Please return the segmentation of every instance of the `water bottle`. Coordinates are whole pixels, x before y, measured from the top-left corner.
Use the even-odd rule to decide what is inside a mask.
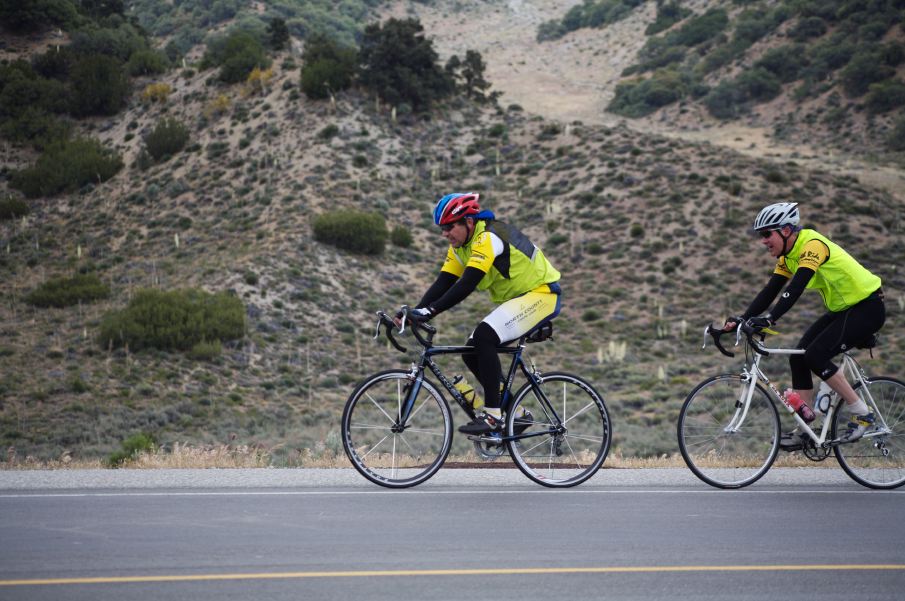
[[[803,401],[798,393],[788,388],[785,392],[784,397],[786,404],[790,406],[793,410],[797,412],[802,419],[807,423],[813,422],[816,417],[812,409]]]
[[[833,390],[825,381],[821,381],[815,397],[814,406],[815,411],[825,415],[827,414],[831,405]]]
[[[454,387],[462,394],[466,401],[470,403],[475,411],[484,408],[484,400],[477,394],[475,389],[465,379],[460,379],[454,383]]]

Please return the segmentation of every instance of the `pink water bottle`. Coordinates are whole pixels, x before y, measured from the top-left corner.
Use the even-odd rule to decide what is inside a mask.
[[[803,401],[798,393],[788,388],[785,392],[784,397],[787,404],[800,415],[800,416],[806,423],[810,423],[814,420],[816,416],[808,404]]]

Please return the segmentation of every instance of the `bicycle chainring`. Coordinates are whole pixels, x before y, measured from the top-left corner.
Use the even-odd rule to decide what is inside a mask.
[[[809,459],[815,462],[822,462],[830,455],[832,448],[828,446],[826,447],[817,447],[813,440],[808,436],[803,442],[802,453]]]

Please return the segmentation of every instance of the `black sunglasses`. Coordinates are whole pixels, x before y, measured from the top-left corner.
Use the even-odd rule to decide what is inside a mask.
[[[763,230],[758,232],[758,233],[761,237],[765,239],[770,237],[774,231],[778,231],[776,230]]]
[[[440,229],[444,232],[448,232],[452,230],[459,222],[460,221],[457,221],[449,224],[439,225]]]

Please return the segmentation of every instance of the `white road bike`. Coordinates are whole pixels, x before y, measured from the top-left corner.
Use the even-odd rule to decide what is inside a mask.
[[[740,373],[714,376],[697,385],[688,396],[680,411],[677,430],[680,451],[690,470],[704,482],[722,489],[742,488],[755,482],[768,472],[778,453],[781,434],[778,407],[790,414],[803,434],[801,451],[811,460],[819,462],[834,454],[840,466],[856,482],[873,489],[893,489],[905,485],[905,383],[890,377],[869,377],[849,351],[843,352],[841,369],[857,393],[874,413],[875,423],[859,440],[843,444],[839,439],[845,432],[850,416],[843,409],[844,401],[834,392],[821,425],[814,421],[814,430],[789,406],[761,368],[761,359],[766,356],[804,354],[802,349],[770,348],[764,346],[765,333],[741,323],[736,332],[736,345],[744,344],[746,361]],[[735,356],[721,345],[720,337],[728,333],[710,324],[705,329],[705,348],[708,334],[723,355]],[[877,342],[873,335],[861,348],[872,348]]]

